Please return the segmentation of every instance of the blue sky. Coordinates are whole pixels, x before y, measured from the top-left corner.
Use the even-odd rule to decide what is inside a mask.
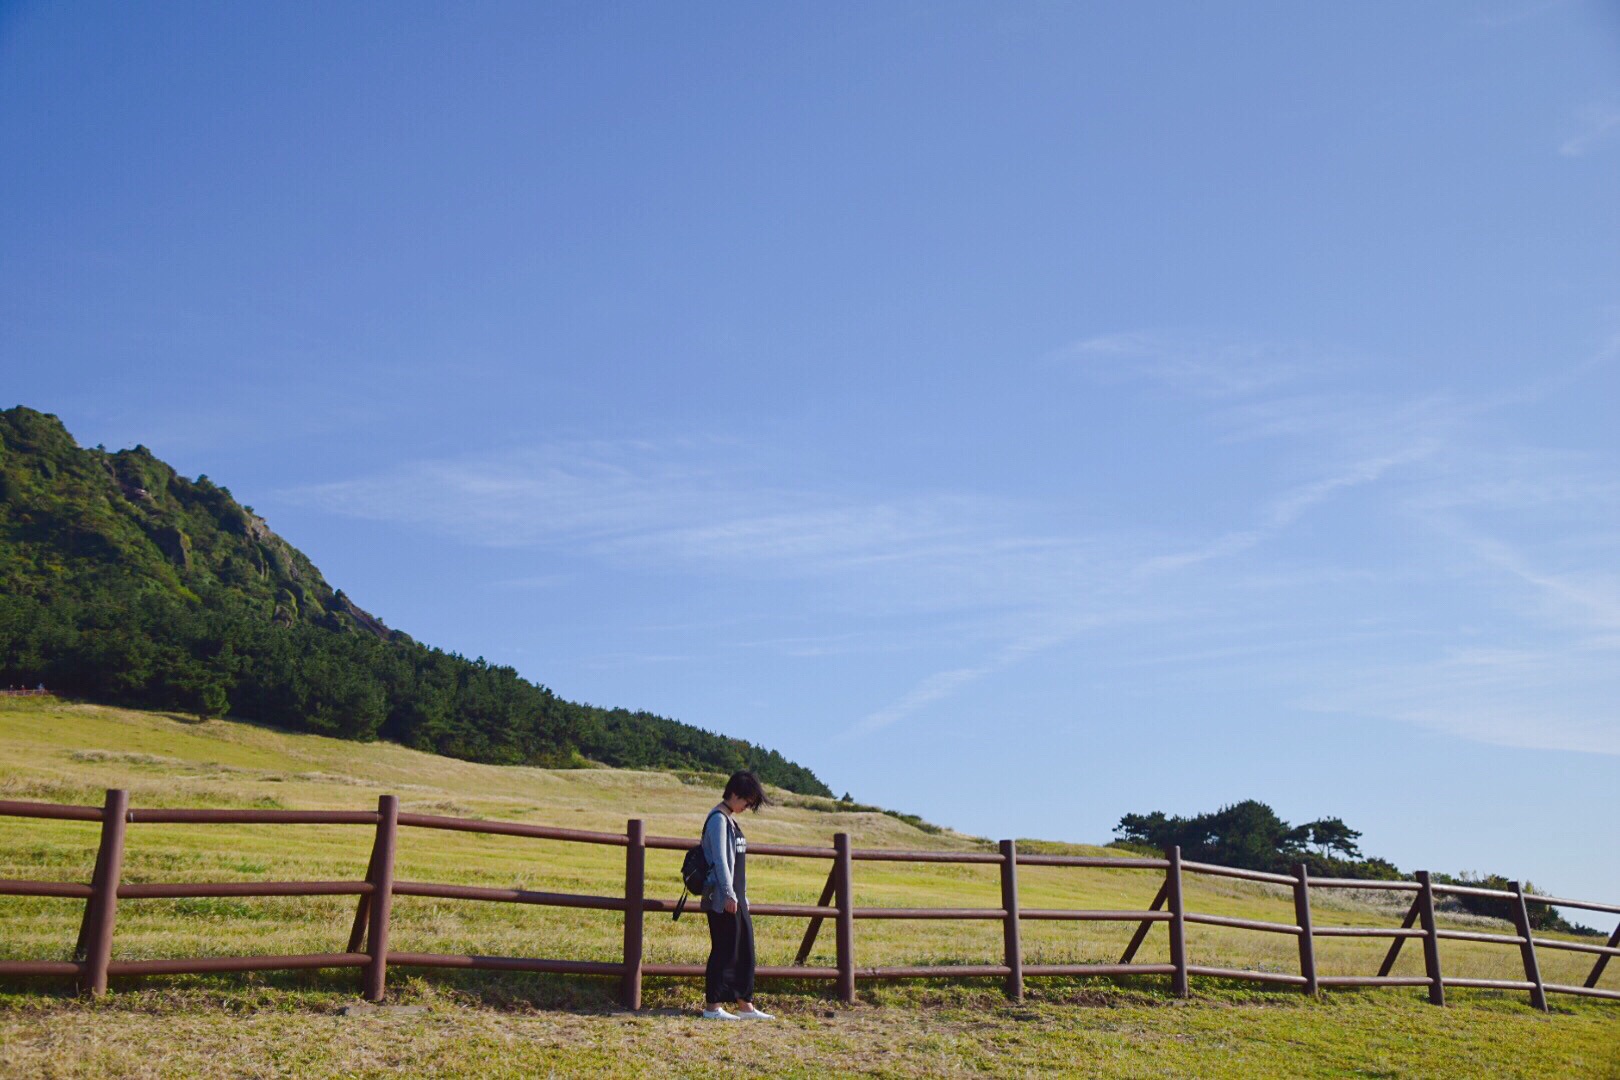
[[[1402,867],[1505,872],[1569,893],[1620,896],[1620,867],[1592,861],[1620,803],[1620,375],[1620,14],[1596,3],[1149,5],[1078,4],[46,4],[0,3],[0,400],[58,413],[83,445],[146,445],[183,471],[228,485],[362,605],[423,641],[511,666],[573,699],[643,708],[777,747],[851,793],[977,833],[1101,841],[1126,811],[1196,812],[1254,796],[1295,821],[1336,814]]]

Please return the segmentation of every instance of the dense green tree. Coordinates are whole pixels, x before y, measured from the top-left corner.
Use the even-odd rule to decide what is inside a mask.
[[[1285,874],[1303,862],[1312,876],[1393,880],[1404,876],[1395,865],[1381,858],[1363,858],[1356,842],[1362,834],[1335,817],[1323,818],[1295,827],[1280,819],[1270,807],[1252,799],[1188,818],[1168,816],[1161,811],[1123,815],[1115,829],[1120,844],[1159,851],[1178,845],[1185,859]],[[1465,910],[1508,920],[1514,919],[1517,902],[1503,898],[1460,896],[1454,898]],[[1567,923],[1550,905],[1529,905],[1527,909],[1533,928],[1586,933],[1596,932]],[[1511,882],[1500,875],[1463,874],[1459,877],[1436,873],[1434,880],[1511,891]],[[1305,850],[1304,844],[1316,844],[1316,852]],[[1535,892],[1527,882],[1524,889]]]
[[[1125,841],[1161,850],[1173,845],[1181,847],[1184,858],[1249,868],[1270,870],[1299,856],[1304,836],[1284,821],[1266,804],[1253,800],[1246,800],[1192,818],[1170,817],[1158,811],[1146,815],[1128,814],[1123,816],[1115,830]]]
[[[1361,857],[1361,853],[1355,841],[1361,836],[1360,832],[1349,828],[1341,819],[1333,817],[1316,820],[1299,827],[1299,832],[1308,839],[1309,843],[1317,847],[1319,856],[1327,857],[1336,852],[1341,857],[1348,859],[1357,859]]]

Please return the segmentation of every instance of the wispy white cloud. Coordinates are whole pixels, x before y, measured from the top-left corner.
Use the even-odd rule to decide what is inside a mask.
[[[929,612],[929,623],[912,622],[903,633],[908,641],[934,640],[943,618],[967,611],[989,634],[1007,613],[1049,607],[1057,596],[1083,594],[1111,570],[1112,544],[1102,539],[1041,529],[1037,509],[1001,499],[959,494],[911,493],[882,498],[859,497],[831,486],[798,486],[778,481],[764,470],[736,464],[756,456],[727,443],[602,444],[550,446],[475,460],[425,461],[373,476],[282,491],[287,500],[352,517],[419,527],[477,547],[548,550],[627,571],[728,582],[812,583],[805,606],[851,618],[894,620]],[[507,581],[509,588],[551,588],[553,577]],[[958,641],[974,640],[974,630],[950,623]]]
[[[1304,694],[1300,704],[1318,711],[1382,716],[1477,741],[1515,747],[1620,754],[1620,578],[1605,570],[1550,571],[1516,546],[1478,530],[1461,517],[1449,514],[1424,516],[1436,535],[1455,543],[1447,551],[1471,556],[1449,567],[1497,615],[1481,614],[1477,625],[1440,625],[1431,636],[1439,647],[1375,665],[1357,660],[1315,672],[1313,690]]]
[[[1273,440],[1296,440],[1307,453],[1313,447],[1358,457],[1373,457],[1421,446],[1430,446],[1454,440],[1480,406],[1462,403],[1447,395],[1433,394],[1400,401],[1355,390],[1335,393],[1306,392],[1264,396],[1228,404],[1211,412],[1209,419],[1222,440],[1237,443]]]
[[[1432,443],[1425,441],[1390,454],[1355,462],[1347,469],[1293,488],[1273,501],[1264,514],[1264,529],[1270,532],[1279,531],[1295,521],[1307,510],[1325,501],[1336,492],[1373,483],[1393,468],[1423,459],[1433,453],[1435,448]]]
[[[1106,384],[1135,379],[1146,379],[1194,396],[1223,399],[1249,396],[1290,383],[1306,371],[1326,362],[1321,356],[1306,357],[1300,350],[1276,345],[1243,343],[1159,332],[1111,332],[1079,340],[1053,353],[1048,362],[1066,366]]]
[[[1284,492],[1261,510],[1256,527],[1227,533],[1216,540],[1190,550],[1139,557],[1130,576],[1142,581],[1237,555],[1266,541],[1300,518],[1308,509],[1329,499],[1336,492],[1375,481],[1390,469],[1421,456],[1417,451],[1354,464],[1351,468]],[[1087,633],[1141,617],[1142,598],[1132,598],[1135,608],[1113,606],[1069,619],[1062,628],[1020,637],[994,651],[984,662],[939,671],[925,678],[896,701],[869,714],[845,732],[845,738],[872,734],[956,693],[962,687],[1011,668],[1028,657],[1071,642]]]
[[[1213,583],[1250,592],[1293,580],[1301,590],[1332,581],[1375,589],[1381,578],[1407,582],[1382,592],[1399,606],[1378,613],[1359,652],[1341,657],[1333,636],[1315,638],[1305,626],[1263,630],[1263,640],[1182,651],[1179,656],[1302,654],[1288,669],[1316,673],[1316,689],[1301,696],[1313,708],[1363,712],[1491,743],[1620,753],[1615,642],[1620,639],[1620,578],[1590,563],[1620,550],[1620,483],[1586,454],[1503,440],[1501,417],[1560,392],[1582,392],[1580,382],[1606,368],[1614,348],[1515,390],[1472,401],[1436,394],[1404,400],[1312,392],[1305,369],[1274,373],[1208,364],[1207,358],[1251,356],[1251,350],[1197,348],[1185,364],[1163,355],[1163,338],[1147,335],[1105,335],[1082,342],[1070,355],[1129,359],[1137,374],[1210,400],[1209,422],[1229,439],[1286,441],[1291,457],[1341,462],[1257,505],[1250,523],[1176,551],[1119,550],[1131,569],[1115,596],[1146,605],[1173,585],[1186,593]],[[1317,553],[1331,560],[1368,560],[1362,565],[1315,561],[1287,575],[1254,574],[1252,553],[1286,548],[1282,538],[1311,511],[1356,490],[1368,491],[1346,526],[1384,530],[1397,564],[1381,564],[1374,549]],[[1022,638],[979,661],[940,670],[853,727],[852,733],[870,733],[935,705],[966,687],[1070,638]],[[1532,555],[1466,523],[1480,515],[1537,522],[1533,543],[1574,559],[1575,567],[1551,572]],[[1444,608],[1427,609],[1424,600],[1402,601],[1401,592],[1415,590],[1426,598],[1463,575],[1470,583],[1473,626],[1460,636]],[[1379,641],[1394,643],[1400,660],[1369,666],[1354,659]],[[1257,662],[1257,676],[1281,685],[1293,679]],[[1208,616],[1183,605],[1176,618],[1184,625]],[[1446,644],[1469,639],[1502,642],[1495,646]],[[1514,587],[1531,598],[1514,605]],[[1568,528],[1544,528],[1560,518]]]
[[[1465,531],[1454,525],[1453,531],[1462,533],[1485,566],[1498,570],[1530,588],[1538,598],[1542,616],[1564,628],[1596,631],[1604,634],[1620,632],[1620,577],[1611,572],[1595,571],[1557,573],[1532,565],[1532,560],[1509,544],[1499,539]]]
[[[808,610],[786,620],[750,613],[725,634],[705,626],[705,648],[767,650],[791,658],[900,655],[920,669],[907,690],[866,710],[843,734],[857,739],[932,713],[973,685],[1112,629],[1175,628],[1177,649],[1150,648],[1135,660],[1171,671],[1188,657],[1247,657],[1254,686],[1318,709],[1363,712],[1489,741],[1612,752],[1620,726],[1607,702],[1620,627],[1620,582],[1606,569],[1620,548],[1620,483],[1603,455],[1531,444],[1512,437],[1514,410],[1585,390],[1581,381],[1607,377],[1607,362],[1579,364],[1514,391],[1472,401],[1443,393],[1396,398],[1329,388],[1346,374],[1332,350],[1280,350],[1194,340],[1183,348],[1165,334],[1096,335],[1065,351],[1064,360],[1116,379],[1138,378],[1202,404],[1200,452],[1233,454],[1236,461],[1275,461],[1272,491],[1256,490],[1226,524],[1207,507],[1178,528],[1146,528],[1125,519],[1078,531],[1040,504],[960,491],[887,491],[814,482],[764,465],[751,448],[720,440],[556,444],[488,457],[423,461],[377,475],[295,489],[287,497],[344,515],[417,525],[477,546],[552,550],[650,574],[807,585],[797,603],[836,615],[835,631]],[[650,648],[602,662],[660,662],[673,655],[649,629]],[[1330,597],[1346,617],[1315,626],[1305,616]],[[545,574],[502,582],[511,589],[556,587],[559,579]],[[1368,639],[1352,658],[1339,650],[1351,629]],[[1397,643],[1380,663],[1377,642]]]
[[[1377,458],[1356,462],[1342,471],[1298,486],[1279,495],[1263,508],[1255,525],[1250,528],[1229,532],[1207,543],[1188,550],[1153,556],[1142,561],[1134,571],[1141,576],[1156,575],[1235,555],[1254,547],[1283,531],[1309,509],[1327,500],[1336,492],[1372,483],[1397,466],[1419,460],[1432,452],[1432,446],[1420,445]]]
[[[763,565],[779,573],[819,573],[832,563],[912,559],[950,544],[973,550],[983,543],[1006,544],[1007,536],[988,536],[984,523],[998,517],[989,500],[956,496],[916,495],[886,500],[857,500],[836,494],[775,485],[725,460],[731,453],[723,448],[627,443],[553,446],[476,459],[424,461],[379,475],[285,490],[282,498],[353,517],[418,525],[478,546],[515,547],[561,543],[605,557],[658,564],[720,564],[732,569]]]
[[[1483,445],[1471,447],[1459,468],[1447,470],[1446,482],[1430,485],[1410,495],[1411,505],[1425,512],[1437,514],[1455,511],[1497,511],[1527,515],[1592,510],[1600,513],[1620,503],[1620,480],[1589,455],[1565,450],[1528,446]]]
[[[1559,145],[1558,152],[1561,156],[1573,158],[1585,157],[1620,133],[1620,103],[1612,101],[1592,104],[1582,109],[1571,125],[1571,134],[1567,135]]]
[[[840,738],[847,740],[867,736],[908,718],[931,705],[950,697],[963,687],[1013,667],[1028,657],[1073,640],[1082,634],[1122,620],[1118,613],[1072,618],[1068,626],[1020,637],[999,647],[981,662],[939,671],[926,677],[896,701],[870,713],[842,733]]]
[[[1494,646],[1450,649],[1428,661],[1367,667],[1351,664],[1340,670],[1319,672],[1314,692],[1301,698],[1300,705],[1325,713],[1380,716],[1470,740],[1518,748],[1620,754],[1620,718],[1613,703],[1620,700],[1620,640],[1593,639],[1546,648]]]

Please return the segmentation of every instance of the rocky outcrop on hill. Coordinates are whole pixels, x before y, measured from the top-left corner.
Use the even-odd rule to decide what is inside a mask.
[[[57,417],[20,406],[0,412],[0,541],[6,556],[0,563],[0,587],[27,595],[62,587],[64,559],[72,561],[76,576],[87,573],[98,580],[121,576],[184,598],[223,591],[284,625],[303,623],[390,637],[385,624],[330,587],[309,559],[272,531],[265,520],[202,475],[193,480],[182,477],[143,446],[115,452],[79,446]]]

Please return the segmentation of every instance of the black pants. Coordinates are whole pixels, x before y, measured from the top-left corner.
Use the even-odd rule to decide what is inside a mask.
[[[706,1000],[711,1003],[725,1003],[752,1000],[755,971],[754,937],[751,917],[746,909],[740,907],[736,914],[706,911],[711,941],[711,950],[706,969]]]

